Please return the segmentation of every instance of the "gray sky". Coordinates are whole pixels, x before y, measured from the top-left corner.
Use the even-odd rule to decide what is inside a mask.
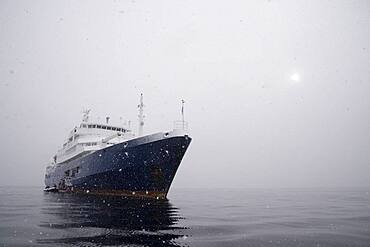
[[[370,186],[370,1],[210,1],[184,0],[152,1],[148,0],[114,1],[0,1],[0,185],[42,185],[46,163],[60,146],[70,130],[81,121],[81,109],[89,107],[95,116],[131,119],[136,125],[139,93],[144,92],[146,120],[145,133],[170,129],[173,121],[180,118],[180,99],[186,100],[186,117],[189,122],[193,141],[175,178],[173,187],[265,187]],[[299,81],[290,79],[293,74],[299,74]]]

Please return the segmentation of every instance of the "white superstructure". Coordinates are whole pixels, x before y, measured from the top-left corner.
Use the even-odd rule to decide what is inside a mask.
[[[139,110],[139,125],[138,136],[135,135],[130,128],[130,126],[126,127],[112,125],[108,124],[110,117],[106,117],[106,124],[91,121],[89,116],[90,110],[83,111],[82,123],[71,130],[67,138],[62,147],[53,158],[51,164],[47,169],[52,169],[56,164],[60,164],[104,148],[114,145],[139,137],[143,135],[144,118],[143,109],[144,106],[143,99],[142,93],[140,97],[140,102],[138,106]],[[182,100],[181,110],[182,120],[174,122],[174,131],[171,133],[186,132],[188,128],[187,122],[184,119],[184,101]]]
[[[109,118],[107,118],[107,123],[105,124],[97,123],[93,122],[89,122],[89,111],[85,111],[84,114],[82,123],[78,126],[72,129],[62,147],[53,158],[53,163],[62,163],[85,154],[113,145],[123,142],[130,139],[134,138],[135,136],[130,129],[118,126],[109,125],[108,122]]]

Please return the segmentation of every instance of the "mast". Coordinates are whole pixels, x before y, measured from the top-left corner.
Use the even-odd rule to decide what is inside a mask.
[[[139,110],[138,121],[139,119],[139,124],[138,135],[141,136],[142,136],[143,132],[144,121],[144,117],[145,117],[143,113],[144,104],[143,103],[143,95],[141,92],[140,99],[140,104],[138,106]]]
[[[90,109],[85,109],[87,110],[83,110],[83,116],[82,121],[84,122],[88,122],[89,118]]]
[[[184,111],[184,105],[185,101],[183,99],[181,100],[182,106],[181,110],[182,118],[182,129],[185,130],[185,126]]]

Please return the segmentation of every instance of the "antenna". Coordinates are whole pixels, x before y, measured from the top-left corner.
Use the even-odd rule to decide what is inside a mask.
[[[138,134],[140,137],[143,133],[144,119],[144,117],[145,117],[143,113],[144,104],[143,101],[143,95],[141,92],[140,99],[140,104],[138,105],[139,111],[139,116],[138,114],[139,122],[139,127]]]
[[[181,100],[182,106],[181,110],[182,118],[182,125],[183,131],[185,129],[185,125],[184,110],[184,105],[185,101],[183,99]]]
[[[92,109],[87,109],[83,110],[83,116],[82,121],[84,122],[88,122],[89,118],[89,114],[91,110]]]

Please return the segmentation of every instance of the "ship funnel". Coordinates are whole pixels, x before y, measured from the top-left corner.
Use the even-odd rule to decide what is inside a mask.
[[[145,117],[143,113],[144,104],[143,101],[143,95],[141,92],[140,98],[140,102],[138,106],[139,110],[138,121],[139,119],[139,124],[138,135],[141,136],[142,136],[143,132],[144,121],[144,117]]]

